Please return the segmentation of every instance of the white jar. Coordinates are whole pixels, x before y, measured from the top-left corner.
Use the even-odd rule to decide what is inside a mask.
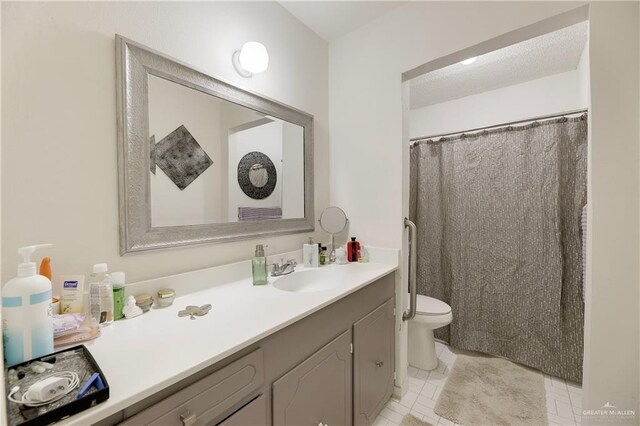
[[[349,263],[347,261],[347,256],[346,249],[343,247],[338,247],[335,252],[336,256],[336,263],[341,265]]]
[[[167,307],[172,304],[174,300],[176,295],[175,290],[168,288],[163,288],[165,289],[160,289],[157,293],[156,303],[158,307]]]

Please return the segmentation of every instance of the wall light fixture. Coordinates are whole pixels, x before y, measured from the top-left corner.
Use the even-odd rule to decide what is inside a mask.
[[[269,56],[266,48],[262,43],[251,41],[245,43],[240,50],[235,51],[232,58],[233,64],[237,72],[243,77],[248,78],[255,74],[263,72],[267,70],[269,62]]]

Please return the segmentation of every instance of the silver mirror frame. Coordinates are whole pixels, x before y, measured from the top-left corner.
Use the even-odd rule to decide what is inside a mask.
[[[313,116],[304,112],[210,76],[174,59],[116,34],[116,68],[119,193],[120,240],[120,255],[148,250],[207,243],[217,243],[313,231],[315,227],[314,218],[313,149]],[[149,160],[148,73],[303,127],[304,131],[304,218],[163,227],[151,227]]]

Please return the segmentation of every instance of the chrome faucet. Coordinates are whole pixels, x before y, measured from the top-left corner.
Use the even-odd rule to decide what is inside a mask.
[[[271,275],[274,276],[280,276],[289,274],[294,272],[296,265],[297,267],[297,262],[293,259],[287,260],[285,263],[284,259],[281,259],[279,264],[275,263],[271,266],[273,267]]]

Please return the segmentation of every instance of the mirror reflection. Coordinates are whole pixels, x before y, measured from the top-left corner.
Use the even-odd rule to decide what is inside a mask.
[[[300,218],[304,218],[304,128],[299,126],[157,76],[148,74],[149,160],[151,225],[157,227]]]

